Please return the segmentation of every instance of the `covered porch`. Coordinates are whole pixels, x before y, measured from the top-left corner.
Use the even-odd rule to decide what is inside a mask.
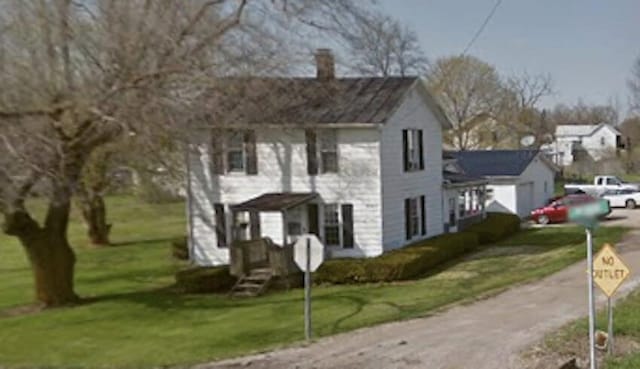
[[[261,269],[269,269],[272,276],[285,276],[296,273],[297,269],[293,263],[292,248],[298,236],[308,233],[318,234],[319,224],[319,205],[321,200],[316,193],[267,193],[230,207],[232,214],[232,240],[230,250],[230,271],[232,275],[241,276],[250,274],[252,270]]]
[[[443,206],[445,218],[444,228],[445,232],[450,233],[461,231],[471,225],[479,222],[485,218],[486,212],[485,206],[486,188],[488,182],[485,178],[469,176],[465,174],[445,171],[443,173],[444,182],[443,191]]]

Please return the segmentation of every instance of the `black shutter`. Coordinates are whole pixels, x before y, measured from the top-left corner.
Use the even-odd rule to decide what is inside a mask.
[[[313,130],[306,130],[305,133],[306,142],[307,164],[308,175],[318,175],[318,161],[317,157],[316,136],[316,132]]]
[[[319,230],[319,208],[318,204],[308,204],[307,207],[308,215],[309,233],[319,236],[320,235]]]
[[[261,237],[260,219],[259,212],[255,211],[251,211],[250,213],[249,211],[250,221],[250,229],[251,239],[255,240],[256,239],[260,239]]]
[[[421,228],[421,234],[425,236],[427,232],[426,227],[426,220],[425,201],[425,196],[420,196],[420,200]]]
[[[423,130],[418,130],[418,135],[419,155],[419,166],[420,170],[424,170],[424,159],[423,140]]]
[[[403,150],[403,167],[405,172],[409,171],[409,163],[408,142],[408,130],[404,129],[406,130],[402,130]]]
[[[251,130],[247,130],[244,135],[245,151],[247,170],[247,174],[252,175],[256,175],[258,172],[257,164],[256,143],[255,131]]]
[[[224,161],[224,136],[225,131],[219,129],[215,129],[211,131],[211,147],[210,145],[211,153],[210,157],[211,161],[211,172],[214,174],[225,174]]]
[[[214,203],[215,221],[215,227],[217,242],[217,247],[227,247],[226,221],[225,214],[225,209],[224,205],[219,203]]]
[[[349,204],[343,204],[341,207],[342,218],[343,224],[343,248],[354,248],[353,219],[353,205]]]
[[[411,229],[411,225],[410,212],[411,212],[410,208],[411,206],[410,199],[405,199],[404,203],[405,211],[405,221],[406,239],[410,241],[412,234]]]

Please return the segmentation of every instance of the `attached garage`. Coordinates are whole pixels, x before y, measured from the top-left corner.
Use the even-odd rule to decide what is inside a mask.
[[[485,207],[488,212],[500,212],[516,214],[523,218],[527,217],[532,210],[543,205],[553,196],[555,175],[557,168],[541,153],[537,150],[489,150],[485,151],[463,151],[454,153],[460,166],[471,175],[485,177],[488,181]]]

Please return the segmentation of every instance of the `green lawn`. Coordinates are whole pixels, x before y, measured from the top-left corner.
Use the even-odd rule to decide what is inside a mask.
[[[614,338],[624,337],[633,339],[635,342],[640,343],[640,290],[633,293],[617,304],[614,310]],[[559,351],[573,351],[573,342],[580,341],[586,342],[588,335],[588,322],[586,317],[568,325],[548,338],[546,343],[550,350]],[[605,369],[635,369],[640,368],[640,352],[635,352],[622,357],[608,358],[605,362]],[[597,329],[607,332],[607,318],[604,310],[598,312],[597,319]],[[588,344],[579,346],[584,348],[583,356],[587,354]],[[565,346],[571,346],[568,350]]]
[[[75,222],[69,233],[78,253],[77,290],[83,297],[93,297],[92,303],[72,308],[52,310],[30,315],[0,317],[0,367],[92,367],[147,368],[171,365],[184,365],[266,349],[303,339],[302,290],[296,290],[243,300],[231,300],[223,296],[205,295],[180,296],[166,287],[171,285],[174,271],[182,265],[170,259],[167,239],[185,232],[183,204],[142,205],[127,197],[109,198],[109,210],[114,221],[113,240],[120,246],[104,249],[86,248],[82,227]],[[525,231],[495,247],[484,249],[420,280],[393,284],[349,286],[324,286],[314,288],[314,328],[317,335],[323,336],[377,323],[426,315],[449,304],[493,293],[514,284],[542,277],[583,258],[583,232],[577,228],[548,228]],[[0,310],[25,304],[31,301],[31,278],[22,252],[13,239],[0,235]],[[597,242],[616,242],[625,231],[619,228],[600,228],[596,235]]]

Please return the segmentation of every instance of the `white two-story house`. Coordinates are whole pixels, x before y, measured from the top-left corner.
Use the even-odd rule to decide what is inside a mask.
[[[443,184],[442,131],[450,127],[450,123],[420,79],[415,77],[367,78],[335,78],[332,54],[327,50],[319,50],[317,56],[317,78],[258,78],[227,80],[225,85],[233,87],[233,93],[213,91],[204,101],[210,111],[193,131],[188,158],[188,204],[190,251],[192,260],[201,265],[221,265],[229,262],[229,247],[235,239],[270,238],[276,245],[290,244],[299,234],[314,233],[323,241],[332,257],[370,257],[407,244],[443,233],[446,221],[443,215]]]
[[[541,148],[551,157],[555,165],[562,166],[569,166],[576,160],[575,156],[581,152],[586,153],[591,160],[598,161],[614,154],[625,146],[622,134],[616,127],[610,124],[603,123],[592,125],[557,125],[555,133],[555,138],[554,142],[545,145]]]

